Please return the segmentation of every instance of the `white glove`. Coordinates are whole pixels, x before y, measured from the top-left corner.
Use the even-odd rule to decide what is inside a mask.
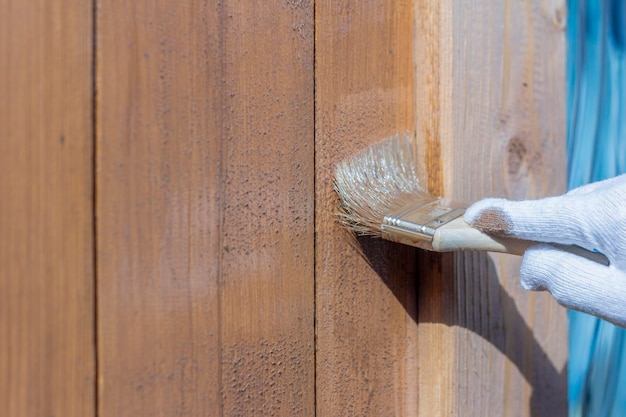
[[[546,244],[541,244],[531,247],[525,252],[520,271],[521,286],[528,290],[548,290],[559,303],[568,308],[595,315],[622,327],[626,327],[626,174],[605,181],[594,183],[572,190],[565,195],[537,200],[513,201],[492,198],[479,201],[466,210],[465,218],[468,223],[482,231],[530,240],[568,245],[574,244],[589,250],[596,250],[604,254],[610,260],[610,265],[606,266]]]

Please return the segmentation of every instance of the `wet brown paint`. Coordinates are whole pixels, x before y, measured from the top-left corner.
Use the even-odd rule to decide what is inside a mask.
[[[313,1],[260,2],[244,1],[170,3],[142,1],[124,4],[104,0],[98,8],[98,109],[98,253],[100,416],[243,415],[312,415],[314,411],[313,212]]]

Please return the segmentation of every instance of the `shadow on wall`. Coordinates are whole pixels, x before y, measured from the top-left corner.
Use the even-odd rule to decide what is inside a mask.
[[[424,314],[418,319],[418,306],[406,301],[406,294],[390,276],[390,264],[403,262],[414,257],[405,255],[407,250],[417,251],[417,264],[432,262],[454,262],[453,254],[438,254],[411,248],[395,243],[368,237],[357,238],[364,256],[372,268],[404,307],[408,315],[416,322],[429,323],[436,322],[451,326],[459,326],[482,338],[504,355],[518,370],[532,388],[532,394],[530,406],[531,415],[535,417],[550,417],[563,415],[567,409],[567,371],[565,365],[562,370],[557,369],[536,339],[531,328],[527,325],[514,300],[499,282],[494,263],[488,255],[483,253],[467,253],[463,256],[473,257],[472,262],[483,262],[481,270],[485,271],[473,285],[481,291],[480,308],[475,305],[467,306],[471,313],[455,311],[443,311],[439,314]],[[458,309],[460,304],[453,301],[466,295],[457,291],[472,292],[473,288],[460,288],[453,282],[442,282],[440,287],[434,291],[447,291],[451,303]],[[417,290],[432,294],[432,288],[422,286],[417,275]],[[423,293],[419,298],[423,300],[436,297],[425,297]]]

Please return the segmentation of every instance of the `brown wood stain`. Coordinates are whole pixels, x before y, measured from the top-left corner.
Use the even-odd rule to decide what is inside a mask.
[[[356,239],[335,222],[337,199],[332,185],[335,163],[382,139],[405,132],[415,138],[420,177],[431,193],[470,202],[486,196],[528,198],[557,193],[564,189],[564,1],[472,2],[425,0],[315,1],[311,0],[190,2],[104,0],[94,3],[60,0],[53,2],[0,2],[0,369],[0,414],[10,416],[223,416],[560,415],[566,411],[566,314],[545,294],[524,293],[518,286],[519,258],[471,253],[433,254],[369,238]]]
[[[0,416],[92,416],[95,411],[94,293],[92,175],[92,6],[90,2],[71,0],[56,2],[34,1],[0,2]]]
[[[312,415],[314,407],[313,232],[313,2],[265,3],[255,1],[193,2],[186,4],[141,1],[130,3],[103,1],[99,6],[98,81],[98,193],[99,395],[100,416],[243,415],[281,416]]]

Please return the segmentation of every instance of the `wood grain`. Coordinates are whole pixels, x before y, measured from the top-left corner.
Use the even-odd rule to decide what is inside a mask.
[[[334,167],[337,162],[372,143],[394,134],[414,131],[413,1],[334,1],[316,2],[316,322],[317,340],[316,363],[316,407],[318,416],[376,416],[417,415],[417,339],[415,276],[415,250],[370,238],[356,242],[335,222],[336,198],[332,185]]]
[[[95,392],[95,369],[93,288],[94,284],[92,201],[92,7],[90,2],[74,0],[0,2],[0,416],[94,416]]]
[[[223,198],[221,307],[222,383],[224,415],[293,416],[310,416],[314,414],[314,167],[313,1],[262,2],[248,0],[227,2],[223,11],[227,22],[223,29],[224,67],[223,104],[228,110],[223,119]]]
[[[281,416],[314,414],[313,214],[313,3],[308,1],[265,2],[247,1],[206,2],[197,0],[184,3],[161,1],[120,2],[101,0],[98,13],[98,110],[97,157],[99,401],[99,416],[248,415]]]
[[[417,129],[431,192],[468,202],[487,196],[500,196],[519,199],[561,193],[565,188],[565,85],[564,2],[529,0],[520,2],[473,2],[470,8],[463,1],[419,2],[417,21],[428,15],[427,20],[417,25],[417,90],[429,93],[417,96]],[[470,253],[450,255],[431,255],[420,253],[419,262],[419,415],[473,415],[540,416],[565,415],[567,408],[567,321],[565,311],[544,293],[527,293],[518,288],[519,257]]]

